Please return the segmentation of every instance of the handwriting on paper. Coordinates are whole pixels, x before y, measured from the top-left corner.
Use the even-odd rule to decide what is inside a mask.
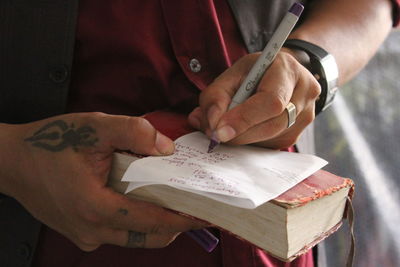
[[[163,184],[211,198],[228,204],[246,208],[253,208],[279,195],[326,164],[326,161],[314,156],[302,154],[270,150],[251,146],[229,146],[222,144],[212,153],[207,153],[209,140],[203,133],[196,132],[184,136],[175,141],[176,152],[172,155],[160,157],[148,157],[137,160],[131,164],[123,177],[123,181],[129,181],[127,192],[142,186],[156,184]]]
[[[162,160],[167,162],[172,165],[179,167],[183,166],[186,163],[192,159],[196,159],[203,163],[214,164],[221,162],[233,157],[233,156],[226,153],[215,152],[213,153],[207,153],[199,149],[177,142],[175,146],[176,149],[174,154],[170,157],[163,158]],[[195,166],[192,161],[191,166]]]
[[[226,153],[214,152],[216,153],[207,153],[199,149],[177,142],[175,146],[176,148],[174,155],[161,159],[169,165],[176,167],[189,167],[192,171],[190,176],[180,177],[175,176],[168,179],[167,182],[171,184],[176,184],[182,186],[186,186],[200,190],[231,195],[232,196],[237,196],[241,193],[236,189],[239,185],[239,183],[235,181],[230,181],[226,179],[220,174],[216,173],[215,171],[207,170],[206,165],[209,164],[217,164],[233,157],[233,156]]]

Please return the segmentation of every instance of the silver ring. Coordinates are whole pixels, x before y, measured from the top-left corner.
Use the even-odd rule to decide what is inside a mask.
[[[127,242],[126,247],[131,248],[144,248],[146,240],[146,233],[139,232],[133,231],[128,231],[128,238]]]
[[[289,102],[285,109],[287,109],[286,110],[288,114],[288,123],[287,128],[290,128],[294,123],[295,125],[296,119],[296,114],[297,116],[296,107],[292,102]]]

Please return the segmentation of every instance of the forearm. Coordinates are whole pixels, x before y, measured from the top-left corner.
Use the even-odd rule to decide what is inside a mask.
[[[363,68],[371,58],[382,43],[390,31],[392,26],[392,8],[390,0],[354,0],[350,1],[346,0],[324,1],[314,1],[307,18],[302,25],[295,30],[289,37],[293,39],[301,39],[315,44],[323,48],[335,56],[339,70],[339,84],[342,84],[349,80]]]

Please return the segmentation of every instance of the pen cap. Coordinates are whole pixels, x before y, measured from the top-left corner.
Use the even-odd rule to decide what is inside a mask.
[[[304,10],[304,6],[302,4],[298,3],[294,3],[289,10],[289,12],[299,17],[303,11]]]

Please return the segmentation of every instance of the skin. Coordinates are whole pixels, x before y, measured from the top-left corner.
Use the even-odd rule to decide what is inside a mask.
[[[230,101],[240,84],[257,58],[259,54],[252,54],[242,58],[220,76],[207,88],[201,93],[199,106],[189,115],[189,121],[193,127],[203,130],[211,138],[213,131],[219,141],[234,144],[255,144],[276,149],[285,148],[295,144],[305,127],[315,119],[314,110],[315,102],[320,92],[320,88],[316,80],[302,64],[306,64],[304,57],[300,52],[283,48],[260,82],[255,94],[239,106],[227,111]],[[342,0],[333,1],[316,1],[306,21],[291,34],[289,38],[305,40],[318,45],[333,54],[336,59],[339,70],[339,85],[345,83],[360,71],[370,59],[389,33],[392,26],[391,13],[391,2],[387,0],[375,0],[371,1],[357,0],[352,1]],[[284,109],[290,101],[295,104],[297,109],[297,116],[296,123],[287,130],[287,113]]]
[[[127,150],[140,154],[157,156],[169,154],[174,151],[174,145],[171,140],[155,130],[147,120],[138,117],[114,116],[98,113],[83,113],[64,115],[23,125],[0,125],[2,141],[0,145],[2,168],[0,168],[0,191],[15,198],[38,219],[68,238],[84,251],[92,251],[102,244],[112,244],[121,246],[155,248],[164,247],[174,240],[180,232],[201,228],[204,224],[170,212],[162,208],[149,203],[129,199],[125,196],[115,192],[106,186],[111,164],[112,154],[116,149]]]
[[[149,203],[132,200],[106,187],[113,152],[117,149],[147,155],[165,155],[173,153],[174,146],[171,140],[156,131],[146,120],[137,117],[113,116],[100,113],[81,113],[64,115],[26,124],[16,125],[0,124],[0,192],[15,198],[35,217],[68,238],[84,251],[92,251],[102,244],[112,244],[122,246],[153,248],[167,246],[180,232],[205,227],[198,222],[172,213]],[[245,102],[231,110],[225,111],[232,97],[258,56],[254,54],[243,57],[221,75],[201,93],[199,105],[189,116],[189,123],[210,135],[213,130],[222,142],[237,144],[255,143],[266,147],[283,148],[294,144],[305,127],[314,120],[314,104],[321,91],[316,80],[301,63],[305,63],[298,51],[283,49],[263,77],[256,93]],[[312,42],[324,48],[335,56],[339,67],[341,84],[353,77],[369,60],[391,29],[391,5],[389,0],[349,0],[317,1],[306,22],[291,34],[291,38],[298,38]],[[295,125],[286,130],[287,118],[285,108],[290,100],[297,106],[297,119]]]

